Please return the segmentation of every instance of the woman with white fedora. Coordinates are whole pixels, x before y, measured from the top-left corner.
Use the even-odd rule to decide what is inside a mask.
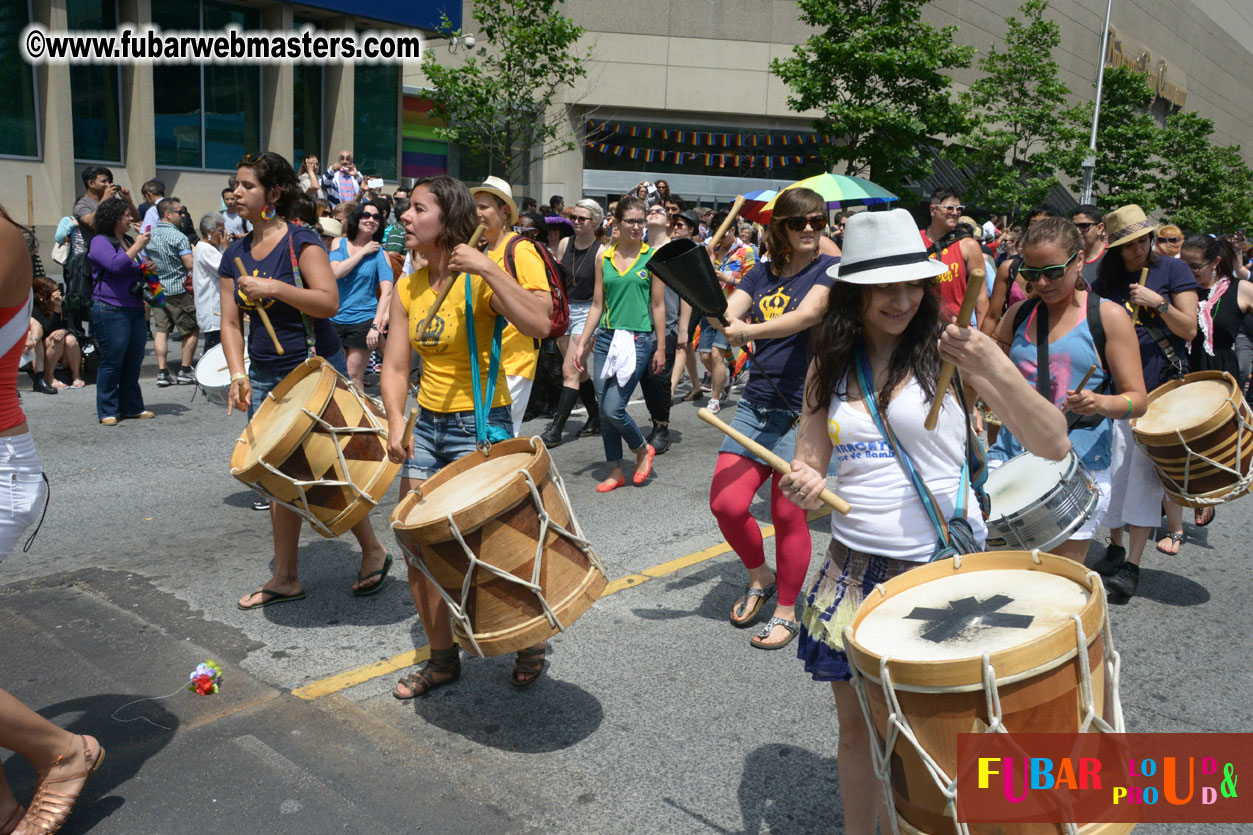
[[[1110,243],[1100,265],[1095,290],[1103,298],[1125,305],[1136,326],[1145,386],[1147,393],[1187,370],[1188,345],[1198,330],[1198,283],[1186,263],[1177,258],[1159,256],[1153,249],[1153,235],[1158,226],[1147,218],[1139,206],[1133,204],[1119,208],[1104,217]],[[1111,535],[1106,553],[1092,567],[1103,576],[1112,602],[1127,602],[1136,590],[1144,548],[1150,532],[1159,524],[1164,491],[1147,454],[1134,442],[1129,420],[1116,420],[1111,460],[1111,498],[1106,520]],[[1177,547],[1180,532],[1163,537],[1165,547]],[[1125,550],[1122,543],[1123,525],[1129,528],[1129,541]]]
[[[857,380],[865,379],[880,417],[893,431],[946,518],[954,517],[962,506],[977,543],[987,533],[972,489],[961,495],[968,452],[968,416],[953,390],[946,391],[936,431],[927,431],[923,424],[933,398],[942,360],[952,362],[1031,453],[1060,461],[1070,449],[1064,416],[1035,391],[991,338],[971,328],[941,323],[939,298],[931,286],[949,267],[929,258],[909,212],[901,210],[862,212],[847,221],[843,260],[828,271],[834,279],[825,316],[816,329],[792,471],[780,481],[785,493],[804,509],[818,509],[832,453],[838,458],[838,493],[853,506],[848,516],[832,515],[832,540],[825,563],[809,595],[802,620],[798,654],[815,680],[832,682],[838,714],[838,763],[846,833],[874,833],[880,812],[886,813],[869,756],[869,733],[852,686],[841,633],[872,586],[929,560],[937,548],[937,535],[915,486],[869,412],[868,396]],[[874,456],[863,454],[869,445],[877,451]]]

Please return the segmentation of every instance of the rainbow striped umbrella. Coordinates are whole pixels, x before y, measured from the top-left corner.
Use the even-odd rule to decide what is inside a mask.
[[[896,201],[900,198],[883,188],[865,179],[843,175],[825,173],[796,182],[786,187],[782,191],[797,188],[808,188],[818,193],[826,202],[827,209],[834,209],[852,205],[871,205]],[[777,195],[758,211],[760,222],[767,222],[772,214]]]
[[[774,188],[744,193],[745,203],[740,212],[740,216],[755,222],[761,222],[760,213],[763,208],[774,199],[778,193]]]

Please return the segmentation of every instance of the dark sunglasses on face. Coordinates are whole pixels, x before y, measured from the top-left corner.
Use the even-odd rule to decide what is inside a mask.
[[[570,219],[572,223],[584,223],[591,222],[591,216],[583,216],[573,215]]]
[[[1077,251],[1063,264],[1036,268],[1024,266],[1020,267],[1019,274],[1026,281],[1033,281],[1042,278],[1053,280],[1060,279],[1077,256]]]
[[[827,218],[823,215],[812,215],[807,217],[798,216],[786,218],[781,220],[788,230],[795,232],[801,232],[807,228],[811,228],[815,231],[821,231],[826,228],[827,222]]]
[[[513,231],[518,234],[527,237],[532,237],[538,234],[539,230],[533,227],[528,227],[514,226]]]
[[[376,221],[380,220],[382,216],[378,213],[371,212],[367,213],[362,213],[361,217],[363,220],[368,219],[372,219]]]
[[[1163,236],[1158,238],[1158,240],[1171,244],[1177,244],[1181,242],[1181,238],[1176,236]]]
[[[1081,231],[1086,233],[1090,229],[1098,224],[1094,222],[1079,222],[1077,221],[1072,224]]]

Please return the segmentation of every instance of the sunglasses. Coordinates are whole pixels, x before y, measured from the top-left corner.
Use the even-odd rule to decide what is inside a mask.
[[[362,212],[361,219],[372,219],[377,221],[381,220],[381,214],[373,212],[363,213]]]
[[[1176,244],[1180,243],[1182,239],[1176,236],[1171,236],[1169,237],[1163,236],[1158,238],[1159,241],[1165,242],[1171,244]]]
[[[527,237],[532,237],[537,235],[539,231],[537,228],[531,227],[514,226],[513,231],[518,234]]]
[[[1073,222],[1073,225],[1077,227],[1081,232],[1085,232],[1098,224],[1095,222]]]
[[[1203,262],[1198,264],[1194,264],[1183,259],[1181,259],[1194,274],[1203,271],[1209,264],[1209,262]]]
[[[1079,252],[1075,252],[1064,264],[1036,268],[1023,266],[1019,268],[1019,275],[1023,277],[1024,281],[1033,281],[1042,278],[1053,280],[1060,279],[1077,256]]]
[[[584,216],[572,215],[570,219],[573,223],[584,223],[591,222],[592,218],[589,216]]]
[[[964,205],[956,205],[956,206],[936,204],[932,204],[932,207],[950,213],[960,214],[964,213],[967,207]]]
[[[789,230],[795,232],[801,232],[807,228],[811,228],[815,231],[821,231],[827,227],[827,218],[823,215],[812,215],[807,217],[797,216],[779,219],[782,224]]]

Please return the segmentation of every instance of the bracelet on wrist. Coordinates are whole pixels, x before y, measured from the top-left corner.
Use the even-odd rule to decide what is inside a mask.
[[[240,381],[249,381],[249,376],[244,373],[236,373],[231,375],[230,380],[232,383]]]
[[[1133,403],[1132,399],[1128,396],[1122,395],[1127,401],[1127,409],[1126,413],[1123,417],[1123,419],[1131,418],[1130,417],[1133,410]]]

